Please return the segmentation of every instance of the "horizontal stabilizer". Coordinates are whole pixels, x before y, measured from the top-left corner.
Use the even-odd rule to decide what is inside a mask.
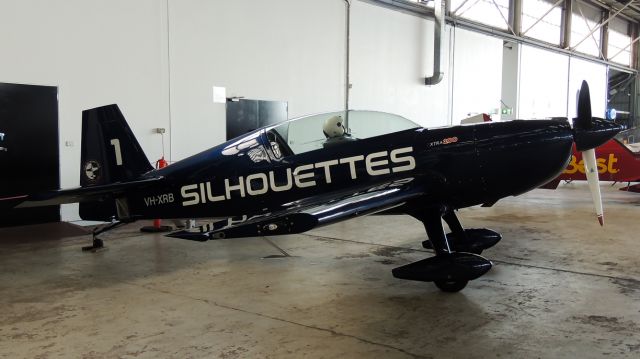
[[[62,204],[102,200],[108,198],[112,198],[126,191],[131,191],[140,189],[162,180],[162,177],[151,178],[127,182],[113,183],[88,187],[81,187],[70,189],[44,192],[39,194],[26,196],[26,198],[18,203],[14,208],[20,208],[37,207]]]
[[[173,232],[165,236],[174,238],[178,238],[182,239],[203,242],[210,240],[208,232],[199,231],[181,230],[182,231]]]
[[[0,211],[4,210],[8,210],[15,207],[19,204],[25,201],[28,197],[28,195],[21,195],[17,196],[14,196],[2,198],[0,198]]]

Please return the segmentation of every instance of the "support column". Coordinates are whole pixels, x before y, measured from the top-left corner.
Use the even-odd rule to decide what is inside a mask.
[[[637,98],[640,94],[640,82],[637,75],[634,81],[633,92],[631,97],[632,101],[630,105],[630,127],[635,127],[639,125],[640,121],[637,114],[640,114],[640,100]],[[639,60],[640,56],[639,55],[640,47],[637,41],[631,45],[631,66],[636,69],[640,68]],[[631,39],[636,39],[640,33],[638,24],[629,23]]]
[[[609,24],[608,22],[602,26],[601,31],[600,42],[601,52],[604,60],[608,60],[608,52]],[[602,18],[601,23],[606,21],[610,18],[611,14],[610,10],[603,10],[602,13]]]
[[[509,17],[508,21],[511,28],[514,32],[516,36],[521,36],[522,32],[522,0],[510,0],[509,5]]]
[[[639,55],[638,51],[640,50],[640,46],[638,46],[638,42],[636,42],[631,45],[631,67],[635,69],[639,69],[640,68],[639,59]],[[629,33],[632,40],[636,39],[639,35],[639,30],[638,25],[633,23],[629,23],[630,29]]]
[[[518,118],[519,84],[520,53],[522,45],[516,42],[505,41],[503,44],[503,58],[502,75],[501,98],[501,111],[500,120],[512,120]]]
[[[562,13],[561,32],[561,42],[560,44],[563,49],[567,49],[570,47],[571,41],[572,14],[573,10],[573,0],[565,0]]]

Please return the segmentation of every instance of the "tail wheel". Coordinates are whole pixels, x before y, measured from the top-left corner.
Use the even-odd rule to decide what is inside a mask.
[[[467,283],[468,285],[468,280],[462,280],[460,281],[434,281],[434,284],[441,290],[445,292],[454,293],[459,291],[466,287]]]

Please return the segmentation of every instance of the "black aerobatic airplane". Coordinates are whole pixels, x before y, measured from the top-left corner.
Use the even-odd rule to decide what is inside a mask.
[[[226,218],[192,229],[169,233],[171,237],[200,241],[216,239],[301,233],[317,227],[359,216],[390,210],[411,215],[424,224],[428,237],[423,246],[435,249],[435,256],[393,269],[396,278],[434,282],[442,291],[460,291],[468,282],[485,274],[493,264],[478,254],[500,241],[501,235],[488,229],[463,229],[455,213],[456,209],[478,205],[492,205],[501,198],[518,195],[543,185],[561,173],[571,157],[573,143],[590,158],[589,152],[613,137],[621,128],[613,123],[591,117],[588,87],[584,82],[578,99],[578,114],[571,126],[567,118],[495,122],[436,128],[423,128],[401,117],[378,112],[352,111],[309,116],[258,129],[161,169],[153,169],[117,106],[111,105],[83,111],[81,187],[0,199],[6,209],[78,202],[82,219],[107,220],[113,223],[94,232],[93,248],[102,247],[102,242],[96,235],[119,225],[141,219],[166,218]],[[594,155],[595,180],[592,190],[600,221],[602,214]],[[442,219],[447,223],[452,233],[445,234]]]

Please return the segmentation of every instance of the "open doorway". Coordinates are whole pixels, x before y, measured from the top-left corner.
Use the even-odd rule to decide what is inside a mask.
[[[0,148],[0,198],[58,189],[60,184],[59,167],[58,112],[57,87],[0,83]],[[0,227],[60,221],[60,209],[58,205],[35,208],[13,209],[0,217]]]

